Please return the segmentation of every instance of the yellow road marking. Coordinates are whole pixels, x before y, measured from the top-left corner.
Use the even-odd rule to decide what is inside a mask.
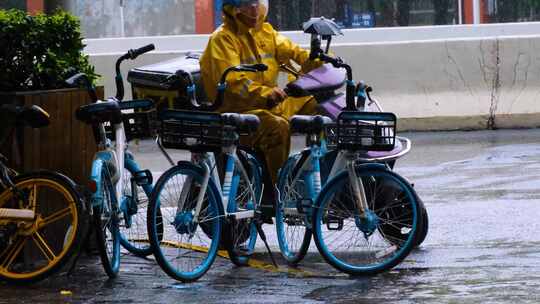
[[[276,268],[273,264],[260,260],[252,258],[248,259],[248,265],[249,267],[275,273],[285,273],[305,277],[313,277],[317,275],[312,272],[304,270],[293,268],[286,268],[280,267]],[[161,241],[161,245],[169,246],[173,248],[178,248],[192,250],[200,252],[208,252],[208,248],[203,246],[193,245],[178,242],[170,241]],[[219,250],[217,254],[223,258],[230,259],[227,250]],[[148,242],[145,240],[137,240],[137,242]]]

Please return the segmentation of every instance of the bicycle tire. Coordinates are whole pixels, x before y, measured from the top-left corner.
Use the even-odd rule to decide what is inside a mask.
[[[414,243],[414,247],[419,247],[425,239],[427,235],[429,227],[429,221],[427,211],[423,203],[414,188],[411,187],[410,189],[418,203],[420,212],[420,221],[421,223],[418,227],[417,237]],[[400,234],[400,229],[405,225],[410,225],[410,222],[407,223],[403,222],[401,223],[394,223],[383,225],[379,227],[385,235],[389,236],[390,241],[395,240],[404,241],[404,235]],[[381,196],[375,200],[376,206],[379,202],[383,203],[393,197],[399,197],[406,194],[401,193],[401,189],[397,189],[391,185],[385,185],[382,183],[385,190]],[[388,209],[387,212],[393,213],[393,217],[400,218],[407,215],[410,211],[411,204],[404,204]]]
[[[216,258],[220,240],[221,230],[221,218],[223,214],[219,192],[214,182],[210,179],[205,194],[205,198],[198,222],[194,224],[192,211],[196,206],[196,201],[204,175],[203,169],[188,162],[180,162],[175,166],[169,169],[159,178],[155,186],[150,200],[147,220],[150,242],[158,265],[172,278],[184,282],[190,282],[195,281],[204,275],[209,269]],[[185,195],[187,199],[180,211],[177,207],[182,191],[182,187],[189,178],[193,183]],[[184,258],[189,265],[183,267]]]
[[[296,207],[297,202],[307,197],[304,186],[304,180],[300,179],[294,180],[294,177],[298,175],[298,171],[301,167],[306,158],[302,158],[300,154],[296,154],[288,159],[279,173],[278,180],[279,197],[276,210],[276,231],[281,254],[290,266],[294,266],[301,262],[307,253],[311,242],[312,234],[312,229],[309,223],[309,215],[291,216],[285,216],[284,207]],[[298,232],[296,227],[303,227]]]
[[[223,230],[225,231],[223,239],[230,259],[233,264],[240,267],[247,266],[249,262],[249,256],[254,252],[258,233],[256,225],[255,218],[242,219],[241,221],[231,220],[225,225]],[[256,159],[244,154],[239,151],[238,156],[248,174],[249,182],[244,181],[243,175],[239,174],[240,181],[237,188],[237,194],[235,200],[238,204],[234,207],[249,210],[258,210],[260,200],[262,193],[262,181],[260,165]],[[247,187],[248,183],[252,185],[255,197],[252,197]],[[245,252],[248,254],[241,254]]]
[[[114,278],[118,275],[120,266],[120,242],[119,219],[118,215],[119,211],[115,195],[115,189],[112,183],[110,172],[105,164],[101,167],[97,197],[94,194],[93,205],[93,212],[94,228],[97,246],[99,252],[103,267],[106,273],[110,278]]]
[[[371,212],[367,213],[372,221],[367,221],[359,216],[350,193],[349,178],[347,171],[339,174],[325,185],[318,198],[313,216],[314,237],[316,245],[324,259],[335,268],[350,275],[373,275],[391,269],[400,263],[410,252],[415,244],[421,222],[420,207],[413,193],[413,189],[401,176],[378,165],[361,165],[356,168],[356,174],[362,181]],[[390,213],[386,213],[387,209],[399,204],[410,204],[412,213],[411,227],[401,229],[401,233],[406,234],[406,238],[400,242],[398,240],[388,241],[389,236],[385,235],[380,227],[390,221],[399,221]],[[394,184],[402,189],[404,196],[375,207],[375,198],[384,187],[380,187],[379,182],[383,179]],[[362,251],[358,250],[362,246]]]
[[[39,195],[44,195],[47,199],[36,200],[39,204],[32,208],[36,213],[36,217],[43,225],[27,236],[13,235],[16,240],[12,244],[18,252],[8,252],[11,245],[0,249],[0,279],[15,284],[26,284],[38,282],[52,275],[60,270],[80,248],[82,239],[83,221],[83,205],[81,197],[77,190],[74,182],[67,177],[56,172],[43,170],[17,176],[12,180],[18,189],[35,189]],[[9,190],[4,190],[0,195],[0,207],[6,207],[15,208],[9,204],[19,205],[19,201],[15,202],[10,200],[13,196]],[[46,265],[40,266],[47,258],[42,250],[48,248],[54,257]],[[25,253],[33,258],[31,263],[21,262]],[[59,206],[55,209],[55,202],[60,202],[62,197],[68,207]],[[39,239],[43,240],[40,247],[36,245]],[[40,252],[42,257],[34,255]],[[6,266],[6,259],[11,260]],[[26,269],[33,266],[37,267],[34,269]],[[41,251],[35,253],[34,248]],[[41,204],[44,200],[48,204]],[[5,241],[7,236],[3,235]]]
[[[147,216],[148,204],[152,191],[152,185],[137,186],[138,204],[134,205],[131,196],[132,192],[131,187],[131,177],[140,170],[137,163],[132,159],[126,157],[124,166],[126,170],[124,173],[124,189],[122,197],[123,201],[121,205],[126,205],[127,209],[123,216],[120,227],[120,241],[122,246],[134,255],[141,257],[145,257],[152,254],[152,249],[149,242],[147,226],[146,222]],[[128,229],[128,218],[130,227]]]

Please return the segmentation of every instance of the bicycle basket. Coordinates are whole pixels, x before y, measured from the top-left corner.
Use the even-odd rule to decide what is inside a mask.
[[[393,150],[395,143],[396,123],[397,119],[394,113],[374,112],[364,112],[344,111],[338,116],[336,124],[331,125],[326,128],[326,135],[329,148],[336,148],[340,150],[385,151]]]
[[[133,110],[134,112],[128,113],[122,112],[122,118],[127,142],[134,139],[142,139],[153,138],[157,132],[157,114],[156,110],[152,108],[154,103],[150,100],[133,100],[131,101],[119,102],[120,110]],[[109,122],[105,127],[107,137],[112,140],[115,140],[115,135],[112,127]]]
[[[223,133],[223,125],[220,113],[200,112],[173,110],[164,110],[160,115],[161,126],[159,131],[162,145],[166,148],[196,151],[214,151],[218,150],[222,147]]]

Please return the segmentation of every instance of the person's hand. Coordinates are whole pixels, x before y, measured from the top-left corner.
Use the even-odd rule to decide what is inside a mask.
[[[272,91],[268,98],[267,104],[269,108],[273,108],[274,107],[283,101],[288,97],[287,93],[282,89],[278,87],[274,87]]]

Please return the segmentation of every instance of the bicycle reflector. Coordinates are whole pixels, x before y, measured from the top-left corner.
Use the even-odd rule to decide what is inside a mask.
[[[88,190],[92,193],[96,193],[97,191],[97,185],[96,181],[92,180],[91,179],[88,183]]]

